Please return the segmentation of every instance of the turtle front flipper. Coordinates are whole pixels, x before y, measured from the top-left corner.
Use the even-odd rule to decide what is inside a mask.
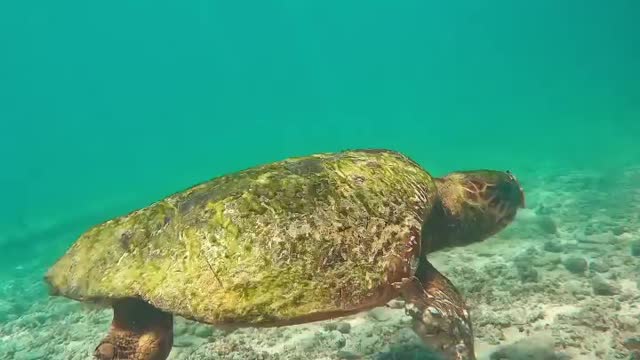
[[[113,307],[114,315],[110,330],[108,334],[95,349],[94,358],[101,360],[165,360],[170,353],[173,343],[173,319],[172,315],[164,312],[138,299],[128,298],[113,301]]]
[[[406,301],[405,310],[413,319],[413,329],[427,346],[435,350],[442,352],[447,360],[475,360],[473,333],[468,310],[462,297],[450,281],[433,267],[429,262],[423,259],[416,272],[415,277],[405,283],[401,290],[402,294]]]

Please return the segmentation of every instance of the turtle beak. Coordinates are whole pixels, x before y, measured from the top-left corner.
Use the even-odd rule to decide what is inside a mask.
[[[507,170],[506,172],[511,180],[511,196],[515,204],[518,204],[516,208],[525,208],[526,204],[525,193],[523,188],[520,183],[512,172]]]
[[[520,208],[525,208],[526,206],[525,192],[524,191],[522,187],[520,185],[519,189],[520,193]]]

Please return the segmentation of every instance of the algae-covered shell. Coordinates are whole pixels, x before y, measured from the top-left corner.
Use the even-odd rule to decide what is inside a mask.
[[[84,233],[48,273],[46,279],[54,293],[82,301],[109,301],[113,299],[133,297],[141,298],[162,310],[207,323],[239,323],[258,324],[294,322],[297,318],[356,310],[388,289],[391,283],[414,271],[403,261],[411,234],[419,234],[423,221],[430,211],[436,196],[434,181],[428,173],[404,155],[389,151],[363,150],[321,154],[287,159],[219,177],[168,197],[147,207],[96,226]]]

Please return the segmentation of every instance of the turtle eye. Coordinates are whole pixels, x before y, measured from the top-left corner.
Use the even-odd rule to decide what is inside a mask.
[[[506,170],[506,172],[505,172],[508,176],[510,180],[517,181],[516,177],[515,176],[510,170]]]

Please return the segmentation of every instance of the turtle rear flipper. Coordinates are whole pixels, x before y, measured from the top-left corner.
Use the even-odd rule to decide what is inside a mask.
[[[170,353],[173,343],[173,316],[158,309],[141,300],[130,298],[113,301],[113,307],[114,315],[110,330],[108,334],[95,349],[94,358],[101,360],[165,360]]]
[[[442,352],[446,360],[475,360],[472,325],[465,302],[453,284],[424,258],[420,264],[413,279],[407,282],[401,291],[406,301],[405,311],[413,318],[414,330],[426,345],[435,350]]]

